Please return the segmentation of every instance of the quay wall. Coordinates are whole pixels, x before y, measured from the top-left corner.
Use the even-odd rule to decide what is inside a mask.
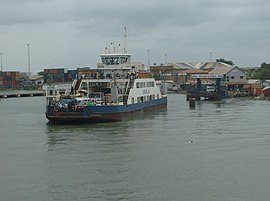
[[[45,91],[41,90],[25,91],[15,90],[13,91],[0,91],[0,99],[3,98],[8,98],[21,97],[25,97],[40,96],[44,96],[46,95]]]

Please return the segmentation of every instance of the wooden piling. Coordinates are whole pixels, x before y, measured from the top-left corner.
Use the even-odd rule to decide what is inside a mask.
[[[196,107],[196,103],[195,98],[189,98],[189,108],[192,109]]]

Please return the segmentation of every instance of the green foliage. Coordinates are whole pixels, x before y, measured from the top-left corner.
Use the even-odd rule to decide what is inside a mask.
[[[247,70],[248,77],[251,78],[256,78],[256,70],[259,68],[251,68]]]
[[[220,58],[215,60],[217,61],[215,62],[220,62],[225,63],[230,65],[234,65],[234,62],[230,60],[231,61],[227,60],[223,59],[224,58]]]
[[[263,80],[270,79],[270,64],[262,63],[260,68],[257,69],[254,73],[254,78]]]
[[[44,71],[41,71],[36,74],[40,75],[44,75]]]

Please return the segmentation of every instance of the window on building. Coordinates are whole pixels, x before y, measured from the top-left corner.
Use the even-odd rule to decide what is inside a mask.
[[[240,79],[243,79],[244,77],[245,76],[240,76]]]
[[[236,77],[232,76],[231,75],[231,79],[234,79]]]

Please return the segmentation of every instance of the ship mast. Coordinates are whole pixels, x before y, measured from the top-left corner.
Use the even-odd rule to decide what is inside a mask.
[[[126,47],[127,39],[127,29],[125,25],[124,28],[125,32],[124,37],[124,53],[127,53]]]

